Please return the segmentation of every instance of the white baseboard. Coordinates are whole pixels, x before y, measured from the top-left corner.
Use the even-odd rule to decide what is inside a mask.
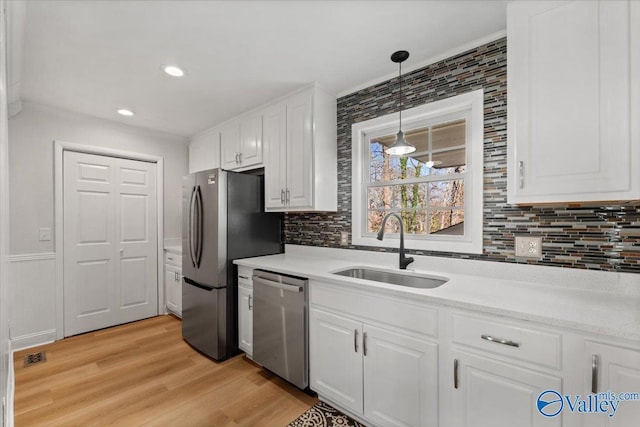
[[[17,351],[37,346],[54,342],[56,339],[56,329],[52,329],[30,334],[24,335],[13,338],[11,338],[10,343],[12,351]]]

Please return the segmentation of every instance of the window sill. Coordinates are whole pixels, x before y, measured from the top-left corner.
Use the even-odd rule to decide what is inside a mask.
[[[419,240],[407,239],[405,235],[405,249],[444,252],[451,252],[475,254],[482,254],[482,241],[477,242],[473,242],[463,237],[458,240],[454,240],[450,238],[443,240],[438,240],[435,238],[427,240]],[[359,237],[353,236],[352,241],[352,245],[377,247],[393,249],[399,247],[399,236],[385,236],[383,241],[378,240],[374,237]]]

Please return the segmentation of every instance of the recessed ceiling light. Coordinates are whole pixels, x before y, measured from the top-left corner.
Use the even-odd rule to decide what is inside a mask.
[[[128,109],[119,109],[118,108],[117,113],[124,116],[132,116],[136,114],[132,111]]]
[[[181,77],[185,75],[184,71],[180,68],[176,66],[171,65],[167,65],[162,67],[165,73],[166,73],[171,76],[176,77]]]

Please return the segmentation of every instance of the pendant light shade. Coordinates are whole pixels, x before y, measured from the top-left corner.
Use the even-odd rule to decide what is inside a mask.
[[[402,80],[401,65],[409,56],[409,52],[405,51],[397,51],[392,54],[391,59],[394,62],[399,64],[399,73],[400,87],[399,102],[400,106],[399,113],[399,130],[396,136],[395,142],[389,147],[385,149],[385,152],[390,155],[399,156],[411,153],[416,150],[415,146],[406,141],[402,127]]]
[[[384,151],[388,154],[397,156],[401,156],[415,151],[417,149],[413,145],[406,141],[404,136],[404,132],[401,130],[397,133],[395,142],[389,147]]]

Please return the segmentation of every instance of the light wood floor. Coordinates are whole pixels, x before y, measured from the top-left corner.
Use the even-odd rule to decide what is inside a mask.
[[[263,370],[240,355],[221,363],[214,362],[198,353],[182,340],[179,320],[171,316],[161,316],[150,319],[82,335],[16,353],[14,358],[16,383],[14,407],[16,426],[83,426],[102,425],[139,426],[285,426],[317,401],[282,380]],[[23,355],[45,349],[47,362],[23,368]]]

